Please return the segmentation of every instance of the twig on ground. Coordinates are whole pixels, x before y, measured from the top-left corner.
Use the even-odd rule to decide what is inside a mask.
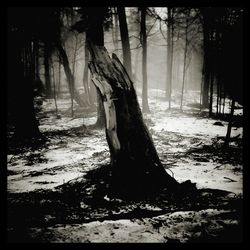
[[[236,182],[236,181],[230,178],[226,177],[223,178],[226,179],[232,182]]]

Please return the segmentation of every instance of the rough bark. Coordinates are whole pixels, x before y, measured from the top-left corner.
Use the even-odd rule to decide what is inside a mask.
[[[166,172],[160,161],[151,136],[144,122],[133,84],[124,67],[114,53],[111,59],[103,46],[91,46],[90,49],[92,56],[92,60],[89,65],[92,75],[92,80],[100,92],[104,106],[106,119],[106,136],[110,151],[112,172],[111,191],[112,195],[123,197],[139,197],[154,194],[165,188],[173,189],[177,187],[178,182]]]
[[[145,113],[149,113],[150,111],[148,103],[148,90],[147,71],[147,43],[146,24],[146,9],[147,8],[143,7],[141,9],[141,32],[142,50],[142,74],[143,78],[142,91],[142,111]]]
[[[131,55],[129,39],[127,22],[126,20],[125,7],[117,7],[118,17],[119,17],[120,31],[121,39],[122,43],[123,57],[123,63],[130,77],[132,77],[131,60]]]
[[[91,7],[90,8],[86,8],[86,12],[88,13],[88,22],[87,37],[91,42],[91,43],[99,46],[103,46],[104,44],[103,22],[104,14],[104,8],[102,7],[95,8]]]
[[[104,46],[104,36],[103,27],[104,11],[104,7],[94,8],[89,7],[91,8],[86,8],[88,15],[88,25],[89,25],[86,33],[88,44],[91,44],[99,46]],[[97,89],[97,120],[95,126],[97,128],[104,128],[105,126],[105,117],[103,103],[101,99],[101,95]]]

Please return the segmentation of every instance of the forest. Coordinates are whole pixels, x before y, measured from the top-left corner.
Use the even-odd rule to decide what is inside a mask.
[[[149,242],[181,244],[199,242],[239,243],[243,241],[243,24],[244,8],[228,7],[110,7],[106,6],[78,7],[8,7],[7,12],[7,183],[7,242],[84,243],[145,243]]]

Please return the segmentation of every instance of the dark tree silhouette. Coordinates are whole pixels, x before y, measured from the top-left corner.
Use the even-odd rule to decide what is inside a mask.
[[[7,91],[8,97],[8,123],[12,123],[14,127],[14,134],[13,138],[20,142],[28,140],[35,137],[40,137],[40,133],[34,107],[34,103],[33,96],[34,98],[31,66],[32,62],[30,54],[32,50],[31,47],[32,36],[30,23],[22,19],[22,17],[19,8],[10,8],[7,13],[8,29],[8,34],[7,38],[8,42],[8,60],[7,58],[8,70],[7,75],[8,87]],[[25,10],[26,12],[22,14],[29,14],[29,10]]]
[[[46,95],[47,98],[51,98],[52,96],[51,76],[50,71],[50,60],[52,51],[51,47],[47,41],[45,41],[44,44],[44,61],[45,77]]]
[[[146,23],[146,7],[142,7],[140,8],[141,12],[141,23],[140,21],[141,29],[141,33],[142,53],[142,82],[143,80],[142,89],[142,111],[145,113],[151,112],[150,111],[148,103],[148,89],[147,70],[147,42]]]
[[[158,193],[162,188],[177,189],[179,185],[175,179],[168,175],[161,163],[155,148],[150,134],[144,122],[133,84],[124,67],[114,53],[111,59],[103,46],[94,46],[90,45],[90,51],[92,56],[92,60],[89,65],[92,73],[92,80],[101,93],[104,105],[106,118],[106,136],[110,150],[111,156],[112,173],[111,194],[115,196],[126,197],[141,197],[147,195],[152,195]]]
[[[125,7],[117,7],[118,17],[119,17],[120,31],[122,44],[123,54],[123,63],[130,77],[132,76],[131,61],[131,56],[129,39],[127,22],[126,20]]]

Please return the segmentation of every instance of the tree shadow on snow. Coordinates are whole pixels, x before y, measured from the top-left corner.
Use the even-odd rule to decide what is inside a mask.
[[[110,165],[102,165],[90,171],[85,175],[55,188],[55,190],[40,190],[24,193],[12,193],[8,194],[8,242],[24,242],[34,240],[29,230],[32,227],[44,228],[57,225],[79,224],[94,221],[114,220],[123,219],[132,219],[151,218],[156,216],[179,211],[199,211],[205,209],[229,210],[229,213],[226,219],[236,219],[240,225],[230,227],[225,224],[225,231],[223,230],[210,239],[209,236],[205,237],[204,233],[192,240],[195,241],[217,241],[221,240],[230,241],[230,233],[235,232],[234,228],[236,228],[237,234],[233,239],[238,239],[241,234],[242,210],[242,197],[237,197],[226,191],[210,189],[195,189],[183,193],[183,188],[182,192],[165,190],[154,196],[136,200],[114,199],[109,198],[109,184],[111,176],[111,172]]]

